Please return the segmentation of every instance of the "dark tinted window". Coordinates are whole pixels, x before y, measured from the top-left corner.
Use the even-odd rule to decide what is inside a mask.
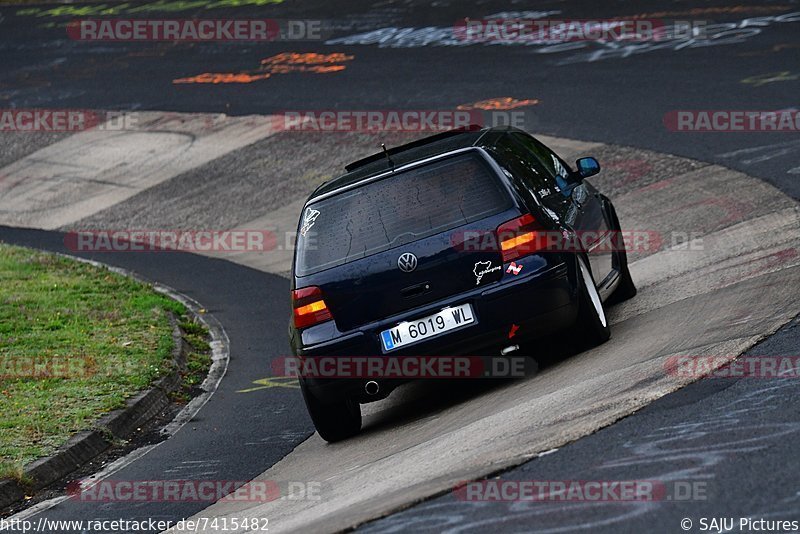
[[[571,171],[562,161],[559,157],[544,145],[532,137],[521,133],[511,133],[512,137],[519,143],[533,156],[537,159],[540,164],[545,170],[548,178],[552,177],[556,186],[555,191],[569,189],[568,178]]]
[[[528,190],[542,197],[558,192],[552,171],[545,166],[531,151],[510,135],[505,135],[495,146],[495,152],[502,166],[506,167],[510,172],[520,180]]]
[[[452,157],[399,173],[313,203],[306,207],[298,240],[296,274],[302,276],[411,242],[493,215],[511,207],[509,195],[484,159],[474,152]]]

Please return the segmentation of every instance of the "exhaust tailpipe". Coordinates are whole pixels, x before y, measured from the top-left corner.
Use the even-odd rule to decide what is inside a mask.
[[[513,345],[506,347],[501,350],[501,355],[504,356],[512,352],[519,350],[519,345]]]
[[[375,395],[379,393],[380,388],[379,384],[375,381],[368,381],[365,385],[365,392],[369,395]]]

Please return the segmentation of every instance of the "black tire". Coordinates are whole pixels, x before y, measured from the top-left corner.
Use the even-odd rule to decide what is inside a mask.
[[[331,443],[340,441],[358,434],[361,428],[362,419],[359,403],[350,399],[329,403],[325,403],[317,399],[301,382],[301,389],[309,414],[318,433],[324,440]]]
[[[626,250],[620,224],[612,204],[607,201],[608,210],[611,218],[612,228],[616,233],[614,237],[615,261],[620,277],[617,287],[607,300],[608,304],[614,304],[622,302],[634,297],[637,293],[637,289],[633,281],[629,270]]]
[[[610,330],[602,301],[587,263],[583,256],[577,255],[578,302],[578,316],[576,324],[576,335],[583,344],[592,347],[602,344],[610,338]]]

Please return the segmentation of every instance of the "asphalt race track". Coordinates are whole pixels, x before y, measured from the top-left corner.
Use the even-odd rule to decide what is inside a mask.
[[[680,356],[714,356],[719,365],[741,356],[798,356],[798,298],[800,294],[800,136],[795,132],[672,132],[665,117],[678,110],[796,110],[800,76],[800,4],[792,1],[732,4],[702,1],[614,2],[472,3],[399,1],[297,2],[162,2],[146,4],[33,4],[0,6],[0,111],[13,108],[120,110],[136,118],[124,128],[62,133],[0,132],[0,235],[2,241],[82,256],[132,271],[195,299],[223,325],[231,342],[228,371],[208,404],[172,437],[107,476],[115,480],[264,480],[315,485],[315,498],[286,494],[273,502],[109,502],[49,501],[17,513],[17,519],[97,519],[268,518],[271,532],[330,532],[358,527],[366,532],[435,531],[682,531],[681,520],[722,517],[798,520],[800,470],[792,444],[800,432],[797,379],[698,378],[669,372],[669,361]],[[615,201],[623,228],[657,234],[663,239],[628,253],[639,295],[608,310],[613,339],[594,350],[573,354],[550,342],[542,345],[540,372],[522,380],[408,385],[383,401],[366,406],[363,434],[331,446],[315,435],[295,382],[271,377],[271,362],[287,354],[290,252],[283,237],[294,233],[302,200],[318,183],[341,172],[345,163],[420,134],[275,131],[282,112],[292,110],[449,110],[499,98],[524,124],[569,161],[591,153],[604,168],[592,182]],[[710,39],[628,44],[589,42],[547,45],[454,42],[451,30],[456,19],[489,17],[658,18],[708,20]],[[332,28],[323,40],[264,43],[81,42],[68,38],[65,23],[78,17],[320,19]],[[65,233],[81,229],[235,229],[275,231],[279,246],[267,252],[78,252],[66,247]],[[466,502],[451,491],[461,482],[499,476],[501,480],[655,480],[667,487],[667,497],[657,502]],[[681,499],[675,492],[690,485],[703,491]],[[249,83],[226,83],[226,74],[252,77]],[[218,73],[218,83],[199,83],[205,73]]]

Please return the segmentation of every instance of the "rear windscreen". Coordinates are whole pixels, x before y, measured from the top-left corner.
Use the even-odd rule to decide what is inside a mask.
[[[302,276],[409,243],[495,214],[509,208],[511,204],[508,194],[484,159],[474,152],[470,152],[397,173],[308,205],[302,215],[297,244],[296,275]]]

